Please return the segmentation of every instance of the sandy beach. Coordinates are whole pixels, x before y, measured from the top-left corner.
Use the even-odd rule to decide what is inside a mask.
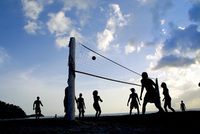
[[[32,134],[36,133],[47,134],[71,134],[69,133],[77,134],[81,133],[82,134],[87,134],[87,133],[91,134],[98,133],[96,134],[102,133],[113,134],[124,133],[129,134],[127,133],[140,134],[158,134],[162,133],[167,134],[189,134],[199,133],[199,129],[200,111],[189,111],[187,112],[182,112],[170,113],[158,114],[160,113],[141,115],[137,115],[127,116],[129,115],[121,116],[107,116],[98,118],[92,117],[88,117],[80,119],[78,118],[74,121],[68,122],[62,118],[54,119],[43,119],[37,120],[33,119],[15,120],[4,121],[0,121],[0,133],[3,134],[19,134],[17,133],[24,134]]]

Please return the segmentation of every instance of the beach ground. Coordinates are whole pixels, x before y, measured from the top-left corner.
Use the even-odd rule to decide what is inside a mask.
[[[0,133],[3,134],[19,134],[17,133],[24,134],[33,134],[37,133],[46,134],[66,134],[70,133],[75,134],[91,134],[99,133],[116,134],[121,133],[126,134],[130,133],[137,134],[162,134],[160,133],[169,134],[190,134],[199,133],[200,111],[189,111],[187,112],[182,112],[170,113],[158,114],[160,113],[141,115],[136,115],[128,116],[130,115],[120,116],[107,116],[98,118],[92,117],[81,118],[81,119],[78,118],[74,121],[68,122],[62,118],[52,119],[40,119],[38,120],[34,119],[14,120],[0,121]]]

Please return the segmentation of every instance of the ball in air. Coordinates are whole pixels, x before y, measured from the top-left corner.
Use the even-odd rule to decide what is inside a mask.
[[[92,60],[96,60],[96,57],[94,56],[92,56]]]

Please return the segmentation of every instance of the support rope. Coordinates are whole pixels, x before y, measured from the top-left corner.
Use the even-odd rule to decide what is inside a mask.
[[[104,77],[91,74],[79,71],[75,70],[76,73],[79,73],[91,76],[98,78],[104,79],[107,80],[121,83],[126,84],[138,86],[142,86],[141,85],[127,82],[116,80]]]

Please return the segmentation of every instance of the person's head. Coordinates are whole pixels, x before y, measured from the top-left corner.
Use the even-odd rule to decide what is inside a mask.
[[[80,99],[82,97],[82,93],[80,93],[79,95]]]
[[[180,102],[183,103],[183,101]]]
[[[98,91],[96,90],[94,90],[93,93],[94,96],[97,96],[98,95]]]
[[[37,99],[38,100],[41,98],[38,96]]]
[[[135,91],[135,90],[136,89],[132,88],[130,89],[133,94]]]
[[[144,79],[148,78],[148,74],[145,72],[142,73],[142,78]]]
[[[161,87],[163,88],[167,88],[167,86],[165,82],[162,82]]]

